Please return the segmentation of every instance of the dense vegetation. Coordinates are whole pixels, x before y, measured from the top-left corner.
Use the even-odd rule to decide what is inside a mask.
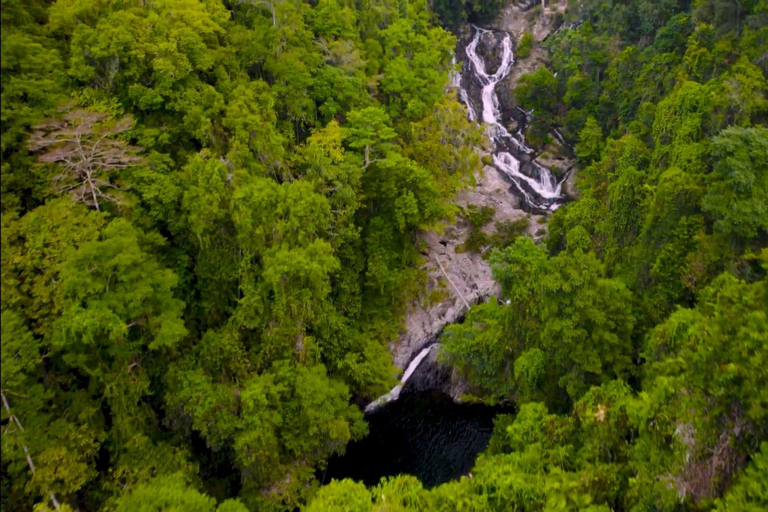
[[[310,3],[200,0],[137,1],[63,0],[55,2],[11,0],[2,5],[2,510],[31,510],[33,505],[90,510],[147,510],[171,504],[183,510],[222,510],[292,510],[316,490],[315,473],[330,456],[367,432],[361,413],[349,397],[373,398],[392,385],[395,375],[385,343],[398,334],[403,305],[421,287],[414,234],[455,214],[450,198],[473,178],[480,131],[466,120],[466,110],[446,93],[455,38],[433,24],[424,4],[369,2],[358,5],[331,0]]]
[[[524,237],[490,255],[495,277],[503,287],[501,300],[473,307],[464,323],[446,329],[441,357],[458,368],[485,401],[512,401],[518,405],[517,415],[497,417],[494,438],[469,477],[428,490],[412,477],[391,478],[370,490],[348,481],[323,487],[310,510],[376,510],[767,510],[768,502],[768,152],[768,5],[765,1],[632,2],[588,1],[571,5],[564,28],[545,42],[551,58],[549,65],[522,77],[514,93],[519,103],[534,113],[527,140],[548,148],[555,127],[576,144],[581,198],[553,214],[546,243],[539,246]]]
[[[768,499],[768,86],[768,2],[582,1],[565,15],[573,27],[547,39],[552,62],[522,79],[514,97],[534,113],[530,137],[545,145],[554,126],[577,143],[580,199],[553,214],[546,245],[536,245],[511,227],[489,256],[504,299],[472,308],[465,323],[446,330],[441,358],[457,366],[483,400],[516,402],[518,414],[499,417],[491,444],[469,477],[425,491],[415,477],[394,477],[371,489],[347,480],[318,489],[315,472],[367,428],[351,398],[374,398],[395,380],[386,343],[397,335],[404,304],[422,288],[416,233],[458,213],[450,198],[473,179],[480,133],[466,121],[466,111],[446,91],[455,39],[431,19],[449,26],[500,7],[499,2],[423,3],[321,0],[315,2],[184,0],[6,0],[2,6],[2,510],[294,510],[406,510],[677,509],[762,510]]]

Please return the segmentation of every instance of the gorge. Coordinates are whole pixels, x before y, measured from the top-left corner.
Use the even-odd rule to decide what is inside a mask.
[[[2,3],[1,241],[0,508],[4,511],[378,512],[555,510],[695,512],[768,509],[768,1],[436,0],[417,2],[323,0],[301,1],[156,0],[151,2],[83,0],[10,0]]]
[[[484,449],[490,437],[495,407],[461,404],[461,396],[464,384],[455,372],[438,362],[440,332],[445,325],[461,320],[469,305],[435,253],[434,259],[449,285],[455,305],[443,322],[432,323],[436,330],[405,354],[408,359],[399,359],[397,350],[394,361],[404,367],[400,382],[389,392],[367,405],[365,411],[371,430],[366,438],[350,446],[346,455],[332,459],[324,479],[349,477],[373,484],[384,476],[406,473],[415,475],[427,486],[435,485],[464,475],[471,468],[478,453]],[[470,25],[458,42],[453,61],[461,67],[451,78],[458,99],[466,106],[468,119],[482,124],[491,147],[493,165],[486,166],[482,179],[500,184],[506,183],[510,197],[506,197],[507,205],[517,211],[543,215],[553,211],[566,201],[563,184],[567,174],[558,178],[545,166],[537,162],[535,150],[526,144],[523,132],[532,113],[501,102],[495,88],[501,83],[510,88],[508,77],[515,64],[512,37],[506,31]],[[497,293],[496,286],[487,274],[483,291],[474,286],[470,299],[474,304]],[[567,146],[559,133],[553,136],[562,147]],[[485,263],[479,256],[473,263]],[[513,124],[516,128],[511,132],[507,127]]]

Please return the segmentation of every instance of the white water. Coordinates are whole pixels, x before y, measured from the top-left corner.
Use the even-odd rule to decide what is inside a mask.
[[[563,136],[560,131],[556,128],[554,128],[553,131],[555,138],[562,146],[569,148],[571,148],[571,147],[565,140]]]
[[[372,402],[365,408],[365,412],[369,413],[374,411],[385,404],[398,399],[401,392],[405,385],[422,361],[429,353],[434,348],[439,344],[433,343],[422,350],[413,360],[408,366],[400,380],[400,381],[391,391]]]
[[[501,42],[500,64],[494,74],[489,75],[483,58],[476,52],[482,36],[491,31],[473,26],[475,34],[471,42],[466,46],[465,51],[474,71],[473,76],[481,87],[482,120],[486,127],[486,132],[493,144],[494,150],[493,161],[495,166],[512,180],[523,195],[527,203],[534,207],[554,210],[557,206],[555,201],[561,197],[561,186],[552,174],[550,170],[536,163],[532,164],[536,171],[537,177],[528,176],[520,170],[520,161],[511,154],[512,149],[529,155],[535,151],[527,146],[521,130],[512,136],[500,121],[501,115],[499,101],[495,89],[497,84],[508,75],[514,62],[510,35],[505,33]],[[475,120],[476,116],[467,92],[461,86],[461,78],[454,78],[454,83],[459,89],[459,97],[467,106],[470,120]]]
[[[473,26],[476,35],[464,50],[474,69],[473,77],[481,84],[482,120],[494,147],[493,164],[513,181],[527,202],[532,206],[554,210],[560,206],[555,200],[561,198],[561,186],[549,170],[535,162],[531,163],[538,175],[538,179],[529,176],[520,171],[520,161],[507,150],[509,145],[514,146],[515,150],[528,154],[535,152],[525,144],[525,139],[521,129],[513,136],[499,121],[501,115],[499,101],[495,91],[496,85],[508,75],[514,62],[510,35],[505,33],[501,43],[501,62],[495,73],[488,75],[483,60],[476,51],[481,36],[491,31]],[[366,414],[372,412],[388,403],[397,400],[404,387],[415,371],[429,352],[440,344],[433,343],[422,350],[409,364],[397,385],[387,393],[369,404],[365,409]],[[470,122],[477,120],[477,114],[466,90],[462,86],[462,79],[460,71],[452,75],[452,86],[458,90],[459,99],[466,105]],[[520,110],[529,119],[532,113]],[[558,131],[557,137],[562,138]],[[529,188],[534,194],[529,193]]]
[[[497,168],[498,168],[517,183],[524,182],[537,194],[542,198],[551,199],[557,199],[560,195],[560,185],[555,182],[551,174],[544,168],[540,166],[538,167],[542,181],[537,180],[523,173],[519,170],[520,162],[507,152],[500,152],[493,155],[493,161]],[[536,204],[535,199],[522,187],[518,188],[524,195],[526,199],[529,203]]]
[[[470,101],[466,90],[462,87],[461,82],[461,75],[460,71],[452,73],[452,86],[458,90],[459,99],[464,103],[468,111],[468,119],[474,122],[476,119],[476,114],[472,105]],[[456,64],[456,60],[454,55],[453,61],[454,67]]]

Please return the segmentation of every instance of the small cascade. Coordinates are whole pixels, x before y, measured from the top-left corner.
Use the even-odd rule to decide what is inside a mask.
[[[468,119],[474,122],[476,119],[476,114],[469,99],[466,89],[463,88],[461,83],[462,77],[460,72],[456,72],[451,75],[452,81],[452,85],[458,92],[458,97],[461,102],[464,103],[468,111]],[[454,67],[456,64],[456,59],[454,55],[453,61]]]
[[[537,164],[533,164],[533,169],[538,172],[536,177],[529,176],[520,171],[520,162],[508,152],[500,152],[493,155],[493,159],[494,165],[514,182],[518,185],[518,189],[529,204],[536,204],[541,199],[547,199],[556,200],[560,198],[560,186],[549,171],[549,170]]]
[[[433,343],[422,350],[411,362],[406,369],[398,384],[389,392],[369,404],[365,409],[365,413],[373,412],[389,402],[397,400],[403,388],[425,357],[429,354],[431,350],[439,345],[438,343]]]
[[[462,71],[468,79],[468,91],[461,86],[461,77],[454,76],[453,83],[459,90],[459,97],[467,106],[469,119],[474,121],[477,117],[476,112],[480,110],[487,134],[493,145],[493,164],[514,183],[522,198],[525,205],[531,210],[555,210],[564,200],[560,184],[549,169],[531,160],[534,149],[527,146],[521,129],[512,135],[505,127],[499,99],[496,93],[496,85],[508,76],[514,62],[511,37],[507,33],[487,30],[473,25],[474,36],[463,50],[467,60]],[[496,53],[500,55],[497,70],[490,75],[486,67],[486,62],[478,52],[478,45],[494,41]],[[479,90],[479,109],[473,105],[471,92]],[[523,122],[527,122],[531,114],[518,108]],[[500,36],[500,42],[496,42]]]
[[[572,146],[566,142],[563,136],[560,131],[556,128],[554,128],[553,133],[553,134],[555,138],[561,145],[570,149],[572,149]]]

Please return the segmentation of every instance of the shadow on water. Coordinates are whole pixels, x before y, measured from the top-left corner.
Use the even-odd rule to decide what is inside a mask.
[[[348,445],[345,455],[330,459],[327,470],[319,475],[325,484],[334,479],[351,478],[370,486],[377,484],[382,477],[403,474],[417,476],[425,487],[431,487],[467,474],[473,466],[477,456],[488,445],[493,429],[493,418],[501,409],[480,405],[455,404],[446,394],[435,391],[405,393],[398,400],[367,416],[370,432],[366,438]]]

